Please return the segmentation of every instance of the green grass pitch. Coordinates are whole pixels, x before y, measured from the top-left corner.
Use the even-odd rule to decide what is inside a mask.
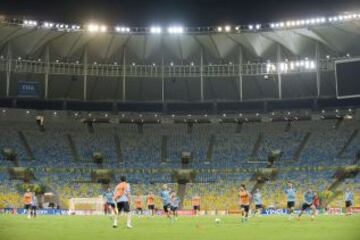
[[[0,215],[0,239],[3,240],[69,240],[144,240],[237,240],[308,240],[360,240],[360,215],[347,216],[318,216],[314,221],[310,221],[310,216],[305,216],[299,221],[295,220],[289,221],[286,216],[271,216],[251,217],[247,223],[241,223],[239,216],[228,216],[220,217],[221,221],[218,225],[214,222],[215,217],[206,216],[196,217],[179,217],[176,223],[172,223],[164,217],[157,217],[151,218],[145,217],[139,218],[133,215],[133,229],[126,229],[124,223],[125,219],[121,216],[118,228],[113,229],[110,217],[104,216],[39,216],[34,219],[28,219],[22,215]]]

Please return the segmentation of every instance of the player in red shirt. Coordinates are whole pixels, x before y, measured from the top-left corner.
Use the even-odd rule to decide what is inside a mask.
[[[315,191],[313,200],[313,204],[315,208],[317,210],[318,210],[320,206],[320,200],[318,195]],[[316,211],[315,214],[317,215],[318,212]]]

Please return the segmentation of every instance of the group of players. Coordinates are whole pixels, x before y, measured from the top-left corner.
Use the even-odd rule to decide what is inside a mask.
[[[126,181],[126,177],[122,176],[118,185],[116,186],[114,192],[110,188],[105,192],[103,194],[106,208],[110,211],[113,221],[113,226],[115,229],[118,225],[118,215],[122,213],[127,217],[126,224],[127,228],[132,228],[130,211],[131,193],[131,189],[130,184]],[[260,214],[263,208],[261,192],[257,188],[254,194],[254,196],[247,190],[245,185],[241,184],[239,191],[239,199],[242,218],[241,217],[242,222],[247,222],[249,217],[250,207],[252,200],[255,204],[255,209],[254,214]],[[172,191],[165,183],[159,195],[162,201],[164,211],[167,217],[174,221],[177,219],[180,200],[175,191]],[[314,219],[315,216],[319,207],[319,198],[317,194],[309,188],[304,194],[303,198],[304,200],[300,212],[297,216],[298,220],[307,209],[311,209],[311,219]],[[289,215],[289,219],[291,219],[294,212],[296,196],[296,190],[290,181],[284,191],[287,197],[287,212]],[[35,194],[28,189],[24,195],[24,204],[29,218],[36,217],[36,199]],[[353,200],[353,194],[348,188],[345,193],[345,210],[346,215],[351,215],[351,208]],[[154,216],[156,212],[154,200],[155,196],[153,192],[149,192],[146,198],[146,203],[151,216]],[[136,211],[137,214],[142,215],[143,211],[142,206],[142,198],[139,193],[134,200]],[[192,200],[193,210],[195,215],[198,215],[200,210],[200,197],[196,194]]]
[[[318,194],[309,188],[304,194],[303,198],[303,202],[301,206],[300,212],[297,216],[298,221],[307,209],[311,209],[311,219],[313,220],[316,215],[318,210],[320,206],[320,200]],[[241,185],[239,193],[240,205],[242,217],[242,221],[244,222],[248,220],[249,213],[250,209],[250,205],[252,197],[251,193],[247,191],[245,185]],[[289,215],[289,220],[291,220],[294,212],[295,206],[296,194],[296,190],[291,182],[288,182],[287,186],[284,191],[287,196],[287,212]],[[348,188],[345,193],[345,215],[351,215],[352,213],[353,193]],[[258,188],[254,193],[255,213],[260,213],[263,207],[262,200],[262,196]]]
[[[116,228],[118,223],[118,218],[117,216],[121,213],[125,214],[127,218],[127,222],[126,226],[129,228],[132,228],[131,221],[130,206],[129,202],[131,202],[131,191],[130,184],[126,182],[126,177],[122,176],[119,183],[113,192],[109,187],[103,194],[105,201],[105,205],[108,210],[109,209],[113,219],[113,227]],[[162,201],[163,206],[163,210],[169,219],[173,221],[177,220],[179,204],[180,204],[180,198],[178,197],[176,192],[171,190],[165,183],[159,195]],[[155,204],[154,200],[155,196],[153,192],[149,192],[146,198],[147,206],[151,216],[154,216],[156,213]],[[139,193],[135,198],[134,201],[136,213],[141,216],[143,212],[142,205],[142,197]],[[198,215],[200,208],[200,197],[196,195],[193,199],[194,213]]]

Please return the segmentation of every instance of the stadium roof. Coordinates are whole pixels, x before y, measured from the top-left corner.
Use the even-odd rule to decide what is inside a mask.
[[[316,42],[320,43],[323,47],[324,52],[333,56],[342,56],[347,53],[356,54],[360,53],[360,21],[357,19],[353,21],[340,22],[286,29],[274,29],[266,31],[253,32],[249,31],[241,32],[206,32],[174,34],[129,33],[107,32],[67,31],[57,31],[41,28],[36,28],[5,24],[0,24],[0,49],[4,49],[1,54],[5,55],[5,45],[10,41],[12,46],[12,54],[15,58],[19,56],[33,58],[42,56],[46,45],[50,46],[51,57],[59,59],[82,60],[84,46],[88,46],[88,60],[108,63],[121,59],[122,51],[125,46],[128,61],[147,63],[161,63],[162,56],[168,61],[199,61],[200,50],[203,49],[205,61],[217,63],[221,60],[237,62],[239,45],[243,48],[245,59],[252,61],[263,61],[276,59],[276,45],[283,46],[283,58],[308,57],[314,56]]]

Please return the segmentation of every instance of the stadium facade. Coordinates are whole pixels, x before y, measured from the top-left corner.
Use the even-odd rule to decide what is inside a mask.
[[[39,24],[32,26],[12,22],[4,18],[0,24],[0,92],[3,107],[10,107],[16,105],[23,107],[38,105],[39,108],[52,109],[64,109],[64,101],[72,101],[103,102],[96,105],[77,103],[65,104],[69,109],[85,108],[107,110],[115,109],[125,110],[164,111],[164,103],[169,103],[168,111],[176,112],[177,106],[173,107],[170,103],[209,103],[218,102],[219,106],[200,104],[197,108],[209,111],[222,111],[245,108],[261,110],[267,107],[264,101],[305,99],[295,104],[305,108],[330,104],[340,104],[336,99],[335,61],[360,55],[358,18],[355,14],[353,19],[335,22],[332,18],[325,22],[301,26],[297,26],[297,22],[285,22],[285,27],[279,29],[274,26],[262,29],[258,26],[248,29],[227,27],[204,31],[194,29],[176,34],[164,32],[160,33],[131,30],[127,28],[125,32],[107,31],[109,32],[48,28]],[[13,99],[20,95],[19,84],[36,83],[36,98],[43,100],[55,100],[49,104],[20,100],[18,105]],[[142,105],[136,106],[123,103],[145,103],[155,103],[147,108]],[[351,100],[344,105],[354,105]],[[188,107],[179,107],[186,112]],[[244,105],[240,102],[253,102]],[[312,99],[319,99],[320,103],[316,102]],[[259,101],[263,103],[253,103]]]

